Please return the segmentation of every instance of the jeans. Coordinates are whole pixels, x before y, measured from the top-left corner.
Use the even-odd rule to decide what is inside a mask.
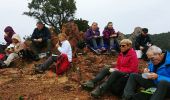
[[[134,94],[135,96],[136,91],[138,86],[146,88],[155,87],[154,81],[152,80],[142,78],[141,74],[131,74],[129,78],[125,87],[123,97],[128,99],[132,97]]]
[[[13,53],[9,54],[9,55],[5,61],[4,62],[8,67],[12,61],[16,58],[19,57],[17,53]]]
[[[47,47],[47,52],[50,52],[51,50],[51,40],[49,38],[48,40],[40,43],[34,42],[32,43],[31,48],[34,52],[36,55],[41,52],[42,48]]]
[[[170,97],[169,93],[170,95],[170,82],[164,81],[160,81],[157,86],[157,89],[155,93],[151,96],[151,100],[163,100],[167,97]]]
[[[104,47],[104,45],[103,38],[101,37],[97,38],[92,38],[90,41],[93,46],[94,49],[99,49],[99,47]]]

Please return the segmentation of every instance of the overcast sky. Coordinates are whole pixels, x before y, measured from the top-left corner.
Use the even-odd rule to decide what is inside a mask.
[[[90,25],[93,21],[98,22],[101,31],[103,31],[104,26],[106,25],[108,21],[112,21],[114,23],[114,27],[116,31],[120,31],[126,34],[127,34],[131,33],[136,26],[145,27],[149,28],[149,33],[153,34],[170,31],[170,0],[76,0],[77,11],[76,12],[76,18],[82,18],[88,20]],[[32,34],[33,30],[35,27],[36,20],[27,16],[21,14],[25,11],[28,11],[27,4],[28,6],[28,0],[1,0],[0,7],[0,41],[4,41],[3,36],[4,32],[3,31],[5,27],[9,25],[13,27],[16,33],[20,34],[23,38],[23,36]]]

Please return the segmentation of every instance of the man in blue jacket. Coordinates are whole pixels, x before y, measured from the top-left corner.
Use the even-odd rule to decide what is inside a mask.
[[[36,26],[38,27],[36,28],[35,28],[31,37],[32,42],[32,46],[31,46],[35,53],[36,54],[40,53],[41,49],[45,47],[47,47],[47,51],[48,49],[47,53],[50,54],[51,42],[51,34],[48,28],[46,27],[45,26],[42,22],[38,21],[40,22],[37,22]]]
[[[144,71],[145,74],[141,75],[142,74],[131,74],[129,78],[125,88],[124,91],[123,98],[126,100],[131,100],[135,94],[138,86],[146,88],[157,87],[157,88],[156,92],[152,95],[151,100],[163,100],[161,99],[160,99],[162,95],[158,94],[157,95],[157,91],[162,90],[162,88],[164,88],[161,84],[166,82],[170,82],[170,52],[167,52],[163,53],[161,49],[159,47],[152,45],[147,51],[147,55],[150,60],[149,65],[148,63],[148,68],[145,68]],[[166,96],[166,91],[163,95]]]

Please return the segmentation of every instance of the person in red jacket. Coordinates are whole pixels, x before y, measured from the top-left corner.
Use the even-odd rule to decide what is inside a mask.
[[[137,56],[135,51],[132,47],[132,41],[128,39],[123,39],[120,43],[120,49],[121,51],[119,55],[118,54],[117,65],[113,68],[105,68],[101,70],[101,71],[95,78],[84,83],[82,85],[83,88],[86,89],[90,90],[94,88],[97,83],[100,82],[107,77],[109,77],[103,83],[91,92],[91,96],[95,97],[99,97],[100,96],[105,92],[108,90],[110,90],[116,95],[122,96],[123,90],[126,84],[126,82],[128,79],[130,73],[137,73],[138,71],[138,61]]]

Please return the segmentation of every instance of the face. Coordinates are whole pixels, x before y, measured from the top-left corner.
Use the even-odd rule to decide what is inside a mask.
[[[59,41],[64,41],[66,39],[62,36],[59,36]]]
[[[159,53],[156,53],[150,52],[148,53],[147,54],[148,58],[151,60],[154,65],[158,65],[162,60],[163,59],[163,55]]]
[[[43,29],[44,25],[42,24],[38,24],[36,25],[38,29],[39,30]]]
[[[108,24],[108,28],[111,29],[113,28],[113,24]]]
[[[96,30],[98,27],[97,23],[93,23],[91,27],[92,27],[92,30]]]
[[[126,45],[128,44],[122,43],[120,46],[120,51],[123,53],[130,49],[130,46]]]
[[[16,44],[16,43],[20,42],[16,39],[12,39],[12,43]]]
[[[145,36],[148,34],[146,32],[145,34],[142,30],[142,35]]]

